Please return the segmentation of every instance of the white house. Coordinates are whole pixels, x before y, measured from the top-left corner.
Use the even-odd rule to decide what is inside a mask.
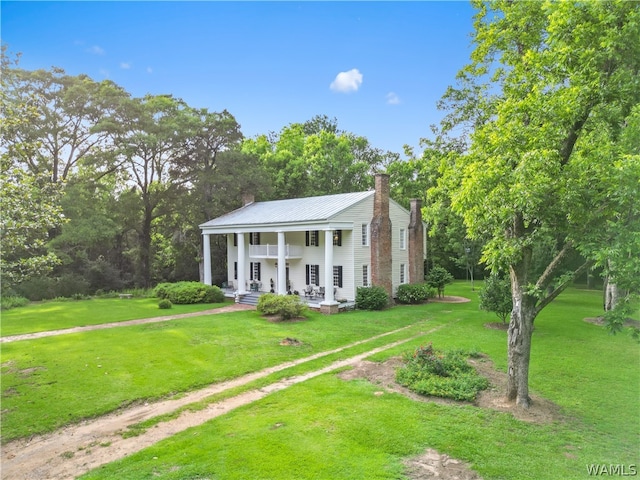
[[[425,250],[425,224],[421,221],[420,200],[412,200],[410,212],[389,198],[389,175],[376,175],[376,190],[370,191],[263,202],[254,202],[252,198],[246,199],[243,207],[200,225],[204,242],[204,283],[211,284],[210,235],[227,235],[227,269],[229,282],[240,296],[252,290],[282,294],[296,290],[302,295],[304,291],[313,289],[315,294],[323,294],[320,309],[330,314],[338,310],[338,300],[354,301],[357,287],[376,285],[384,286],[390,297],[394,295],[399,284],[423,281]]]

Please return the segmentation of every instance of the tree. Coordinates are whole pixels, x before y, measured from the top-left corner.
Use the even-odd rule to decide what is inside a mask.
[[[444,295],[445,286],[453,282],[454,278],[447,270],[442,267],[436,265],[432,267],[429,271],[427,275],[427,284],[432,287],[436,289],[439,297],[443,297]]]
[[[604,248],[602,232],[614,225],[621,232],[616,238],[626,237],[627,218],[615,212],[620,203],[628,203],[630,191],[621,191],[614,181],[621,171],[630,172],[630,158],[622,153],[622,140],[631,126],[630,118],[640,99],[640,4],[634,2],[517,2],[500,0],[475,4],[478,10],[473,37],[472,63],[458,73],[459,87],[449,89],[442,102],[451,111],[442,127],[446,132],[458,127],[471,132],[469,149],[448,163],[437,187],[445,191],[455,212],[462,217],[472,239],[488,235],[482,258],[494,271],[509,271],[513,304],[508,333],[508,366],[507,399],[526,409],[529,405],[528,383],[533,323],[539,312],[561,293],[576,275],[585,270]],[[567,260],[576,249],[588,259],[578,268],[568,268]]]
[[[47,176],[52,183],[64,182],[80,162],[90,159],[95,151],[112,148],[110,134],[117,124],[114,120],[121,105],[128,95],[123,89],[110,81],[95,82],[86,75],[70,76],[60,69],[29,71],[16,68],[3,68],[3,79],[8,104],[24,104],[33,109],[34,114],[29,124],[5,129],[3,136],[7,142],[7,148],[11,149],[13,144],[31,144],[33,148],[16,155],[16,160],[34,174]],[[102,160],[108,157],[100,156]]]
[[[491,274],[485,281],[484,286],[479,292],[480,309],[487,311],[494,312],[504,324],[512,311],[511,285],[509,279],[500,277],[496,274]]]

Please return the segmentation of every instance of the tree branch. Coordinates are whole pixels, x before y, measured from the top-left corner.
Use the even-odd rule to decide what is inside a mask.
[[[545,270],[536,283],[536,289],[544,289],[550,281],[551,276],[560,263],[572,247],[572,242],[568,241],[563,247],[556,255],[554,259],[548,265]]]
[[[535,316],[544,308],[556,298],[561,292],[565,290],[568,285],[579,275],[592,265],[594,263],[589,260],[584,263],[577,269],[573,273],[568,279],[563,282],[558,286],[548,295],[540,302],[536,308],[536,312]]]

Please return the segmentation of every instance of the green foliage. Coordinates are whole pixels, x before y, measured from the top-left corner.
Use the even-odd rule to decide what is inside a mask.
[[[257,306],[257,311],[265,315],[276,315],[282,320],[287,320],[303,316],[307,312],[307,307],[297,295],[280,295],[269,293],[260,296]]]
[[[389,306],[389,299],[386,291],[383,287],[377,286],[372,286],[368,287],[358,287],[357,289],[355,301],[357,309],[366,310],[382,310]]]
[[[158,303],[159,310],[160,309],[171,309],[173,305],[172,303],[169,299],[165,298],[162,298]]]
[[[399,303],[408,304],[416,304],[425,303],[430,298],[436,297],[436,289],[424,283],[418,284],[403,284],[398,287],[396,294],[396,298]]]
[[[436,289],[439,297],[442,297],[444,294],[445,286],[453,282],[454,278],[447,270],[442,267],[436,265],[431,268],[428,273],[427,278],[427,284],[432,287]]]
[[[220,288],[216,286],[206,285],[199,282],[191,282],[183,281],[175,283],[166,283],[160,284],[155,288],[154,293],[157,297],[170,300],[174,304],[216,303],[224,302],[224,294]]]
[[[407,352],[404,356],[405,365],[396,371],[396,378],[399,383],[420,394],[437,396],[468,401],[473,401],[479,391],[488,388],[489,384],[487,379],[477,374],[472,366],[468,364],[467,359],[471,354],[460,350],[436,351],[430,342],[427,346],[420,346],[413,352]]]
[[[480,309],[487,311],[494,312],[504,324],[511,311],[513,306],[511,292],[511,285],[509,279],[502,278],[494,273],[485,279],[484,286],[479,293]]]
[[[29,304],[29,299],[19,296],[2,296],[0,299],[0,310],[9,310],[15,308],[24,306]]]

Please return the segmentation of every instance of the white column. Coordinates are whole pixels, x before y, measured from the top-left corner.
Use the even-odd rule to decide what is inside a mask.
[[[245,233],[239,232],[237,233],[238,255],[238,286],[237,291],[242,294],[247,293],[246,286],[246,262],[245,239]]]
[[[325,294],[324,301],[320,304],[335,304],[333,289],[334,291],[333,276],[333,230],[325,230],[325,264],[324,268],[325,286]]]
[[[210,234],[203,234],[203,266],[204,280],[204,284],[208,285],[212,284],[211,254],[210,251]]]
[[[277,234],[278,243],[277,248],[278,263],[277,278],[277,293],[280,295],[284,295],[287,293],[286,278],[286,252],[285,233],[280,231]]]

